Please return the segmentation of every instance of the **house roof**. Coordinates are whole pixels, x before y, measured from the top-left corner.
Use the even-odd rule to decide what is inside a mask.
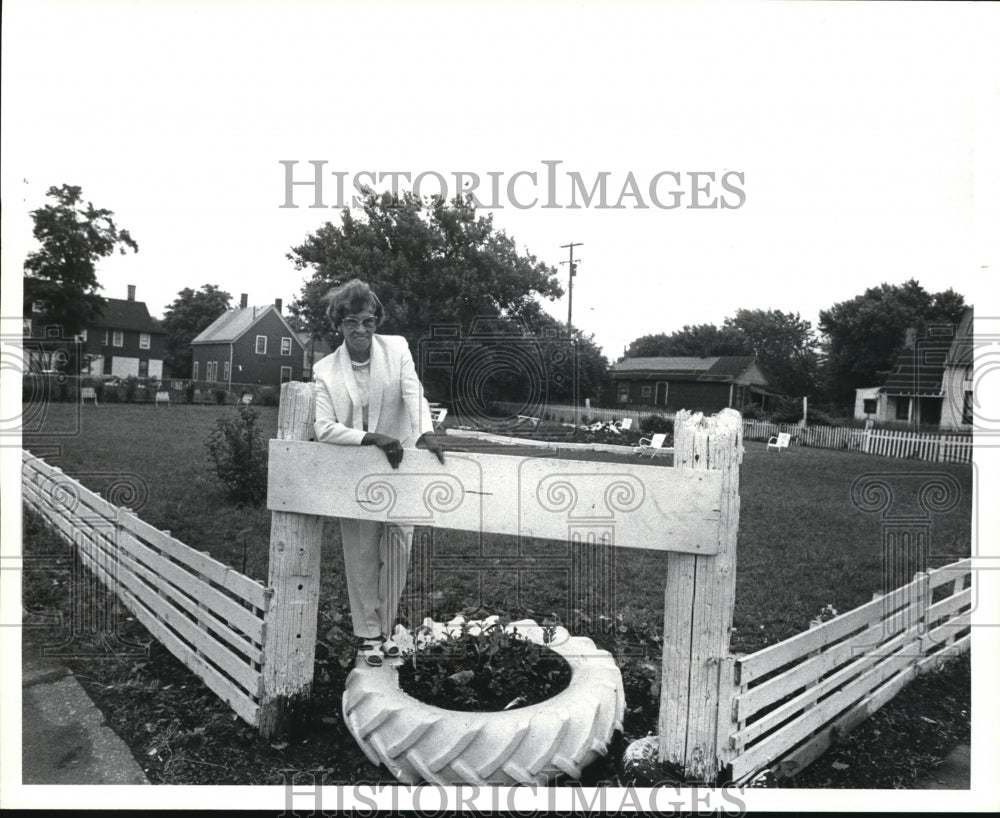
[[[238,339],[272,310],[283,323],[292,337],[302,345],[300,338],[291,328],[273,304],[260,307],[233,308],[226,311],[191,341],[192,344],[229,343]]]
[[[964,366],[973,364],[973,308],[969,307],[964,313],[956,330],[954,339],[949,350],[945,366]]]
[[[311,349],[316,353],[324,357],[332,353],[333,349],[325,338],[322,337],[313,339],[309,331],[296,332],[296,336],[305,349]]]
[[[952,342],[952,338],[933,339],[921,338],[912,346],[904,347],[898,355],[888,376],[879,391],[889,395],[912,396],[940,396],[942,392],[942,382],[945,364]]]
[[[147,332],[153,334],[165,334],[165,330],[157,320],[151,317],[144,302],[110,298],[106,298],[107,303],[103,309],[102,314],[93,318],[88,322],[88,326],[94,327]]]
[[[672,376],[676,378],[691,380],[728,382],[736,380],[748,370],[755,362],[755,356],[716,356],[712,357],[647,357],[627,358],[611,366],[612,376],[625,377],[632,375],[649,375]]]

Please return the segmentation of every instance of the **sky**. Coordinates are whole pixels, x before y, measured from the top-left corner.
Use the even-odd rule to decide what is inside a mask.
[[[80,184],[86,199],[111,210],[139,243],[140,253],[104,259],[97,272],[105,296],[124,298],[129,283],[158,317],[183,288],[211,283],[256,305],[296,299],[306,276],[285,255],[328,220],[339,224],[337,179],[348,201],[357,175],[374,172],[378,189],[422,174],[421,193],[457,192],[456,172],[479,175],[478,198],[520,249],[557,268],[565,290],[569,242],[577,242],[572,324],[590,333],[613,361],[634,338],[701,323],[720,323],[741,308],[794,311],[817,326],[818,312],[880,283],[917,279],[931,292],[952,287],[983,307],[998,300],[992,269],[1000,210],[986,177],[996,170],[996,98],[995,9],[960,5],[774,4],[562,3],[514,5],[176,2],[35,2],[3,5],[4,269],[9,278],[34,245],[29,215],[52,185]],[[322,208],[313,208],[315,187],[296,184],[286,205],[286,165],[296,181],[314,180],[313,162],[322,162]],[[580,185],[589,190],[604,173],[607,194],[585,204]],[[544,306],[560,320],[568,319],[568,296]]]
[[[486,210],[523,250],[567,274],[565,245],[577,242],[572,324],[590,333],[613,361],[638,336],[722,321],[741,308],[794,311],[815,325],[820,311],[874,286],[916,278],[931,293],[952,287],[977,306],[977,317],[1000,316],[996,279],[1000,240],[1000,11],[995,4],[634,2],[467,3],[247,2],[175,0],[6,0],[2,28],[2,264],[4,333],[19,334],[23,260],[32,247],[30,211],[44,204],[47,188],[72,183],[134,236],[141,252],[102,260],[98,273],[105,296],[125,298],[129,283],[157,317],[183,288],[213,284],[256,305],[296,299],[305,277],[285,255],[328,220],[339,222],[335,180],[344,179],[346,197],[358,173],[423,175],[424,192],[434,193],[438,173],[454,196],[456,171],[480,176],[479,198],[490,201],[491,179],[500,180],[499,208]],[[314,161],[323,163],[323,208],[312,208],[314,189],[298,185],[287,208],[284,161],[294,163],[295,181],[309,180]],[[607,207],[572,207],[572,173],[589,189],[604,173]],[[960,795],[945,803],[916,792],[892,805],[961,807]],[[546,306],[556,318],[567,318],[567,298]],[[18,481],[16,465],[7,460],[3,480]],[[980,713],[996,687],[975,694]],[[550,196],[546,179],[552,167],[557,181]]]

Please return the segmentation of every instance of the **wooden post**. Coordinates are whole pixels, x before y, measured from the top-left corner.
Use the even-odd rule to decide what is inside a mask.
[[[313,679],[320,579],[320,557],[323,529],[323,517],[312,515],[273,511],[270,538],[268,588],[273,592],[268,609],[265,613],[260,718],[260,731],[263,737],[270,738],[293,728],[300,708],[310,693]],[[277,438],[284,440],[308,440],[314,438],[315,409],[312,384],[288,381],[281,389]]]
[[[727,661],[735,598],[736,549],[739,517],[739,467],[742,457],[742,425],[739,413],[729,408],[710,418],[682,411],[675,418],[674,441],[674,468],[723,472],[719,501],[721,514],[719,553],[713,555],[667,552],[662,685],[659,720],[659,759],[692,780],[715,782],[728,749],[720,745],[720,719],[729,721],[729,713],[719,712],[731,704],[725,694],[720,698],[720,663]]]

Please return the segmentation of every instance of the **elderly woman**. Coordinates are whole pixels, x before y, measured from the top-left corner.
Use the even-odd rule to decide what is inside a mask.
[[[334,329],[343,335],[343,344],[314,366],[313,377],[316,387],[316,413],[315,430],[318,441],[342,445],[374,445],[383,451],[393,469],[397,468],[407,447],[421,446],[430,450],[444,463],[442,446],[432,435],[430,412],[405,338],[375,333],[383,315],[382,303],[368,285],[356,278],[329,292],[325,297],[327,315]],[[381,666],[383,656],[398,657],[399,649],[389,641],[406,578],[414,527],[354,519],[341,519],[346,581],[358,654],[371,666]]]

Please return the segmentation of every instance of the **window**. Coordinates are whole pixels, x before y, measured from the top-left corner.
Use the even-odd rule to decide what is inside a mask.
[[[114,330],[112,336],[112,345],[115,347],[123,347],[123,331],[119,330]]]
[[[109,332],[106,328],[104,331],[102,343],[103,346],[107,346],[109,343]]]
[[[150,335],[147,333],[140,333],[139,338],[139,348],[147,350],[150,349]]]
[[[192,380],[199,380],[199,368],[200,362],[196,361],[193,363]]]
[[[643,385],[641,388],[641,398],[652,398],[652,386],[648,385]]]
[[[629,388],[628,384],[620,384],[618,388],[618,403],[628,403],[629,395]]]
[[[285,383],[291,380],[292,374],[292,368],[289,366],[282,366],[280,370],[280,382]]]
[[[895,420],[909,421],[909,407],[910,399],[901,396],[896,398],[896,405]]]
[[[972,425],[974,417],[973,406],[973,390],[966,390],[964,393],[964,397],[962,419],[963,424]]]
[[[223,381],[229,381],[231,369],[230,370],[231,365],[229,361],[224,362],[223,377]]]
[[[288,337],[282,337],[281,341],[281,345],[280,354],[283,356],[290,356],[292,353],[292,339]]]
[[[83,328],[77,335],[77,340],[83,343],[87,343],[87,328]]]
[[[148,364],[149,364],[148,360],[140,360],[139,363],[138,373],[139,377],[148,377]]]
[[[877,398],[867,398],[863,400],[863,410],[866,415],[875,414],[877,410]]]
[[[267,350],[267,336],[263,335],[257,335],[256,337],[255,354],[266,354]]]
[[[667,401],[667,392],[668,386],[667,382],[656,382],[656,394],[653,402],[659,405],[666,405]]]

